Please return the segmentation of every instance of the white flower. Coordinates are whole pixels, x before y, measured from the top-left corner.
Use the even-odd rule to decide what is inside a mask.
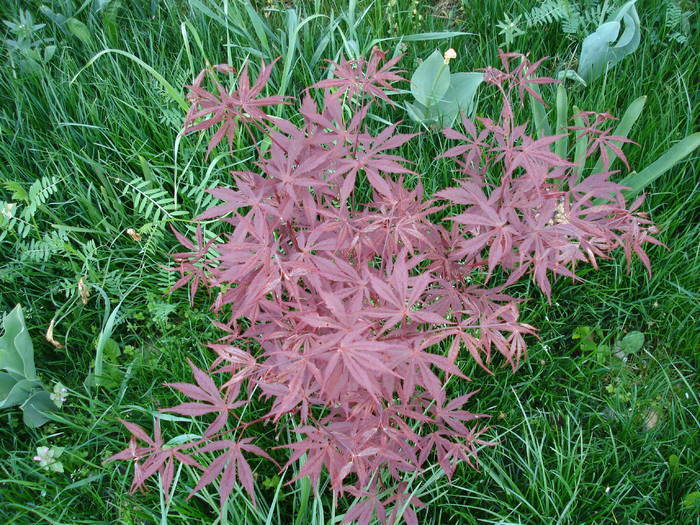
[[[449,64],[450,60],[454,59],[458,56],[456,52],[453,48],[449,48],[444,54],[444,62],[445,64]]]
[[[64,448],[62,447],[49,447],[43,446],[36,449],[37,453],[33,458],[33,460],[38,462],[40,467],[45,470],[62,473],[64,471],[62,463],[56,459],[62,455]]]
[[[4,207],[0,210],[0,215],[7,216],[5,217],[10,217],[12,216],[12,212],[15,205],[15,203],[5,203]]]
[[[68,389],[60,382],[55,384],[53,388],[53,392],[50,394],[50,398],[57,407],[61,408],[63,404],[67,399],[68,395]]]

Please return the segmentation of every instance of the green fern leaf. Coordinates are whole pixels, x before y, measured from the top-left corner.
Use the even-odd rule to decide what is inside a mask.
[[[169,221],[186,214],[186,211],[180,209],[168,192],[161,188],[152,188],[150,182],[143,179],[138,178],[131,181],[125,181],[126,186],[125,191],[132,194],[134,211],[142,217],[145,221],[156,223],[164,221]]]

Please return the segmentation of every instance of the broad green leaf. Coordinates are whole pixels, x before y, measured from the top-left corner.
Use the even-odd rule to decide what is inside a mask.
[[[425,106],[429,107],[439,102],[443,97],[447,91],[450,85],[450,72],[449,65],[445,63],[442,55],[436,50],[418,67],[411,78],[410,87],[412,93],[416,100]]]
[[[579,345],[581,349],[585,352],[593,352],[597,350],[598,346],[596,342],[592,339],[590,338],[586,338],[581,340]]]
[[[682,507],[687,510],[700,509],[700,491],[694,491],[689,493],[683,498],[682,503]]]
[[[438,104],[438,111],[440,115],[441,123],[445,126],[451,126],[457,116],[461,113],[471,115],[475,109],[475,105],[474,100],[479,86],[483,80],[483,74],[479,72],[463,72],[451,74],[449,87],[442,99]]]
[[[596,362],[600,364],[604,364],[610,354],[610,349],[609,345],[605,344],[598,344],[594,354]]]
[[[644,343],[644,334],[638,331],[632,331],[625,335],[619,344],[620,349],[627,354],[634,353],[638,352],[642,347]]]
[[[579,61],[578,75],[588,84],[603,73],[610,60],[609,51],[611,45],[618,36],[620,28],[620,23],[615,21],[605,23],[598,27],[596,31],[586,37],[582,45],[582,49]]]
[[[572,339],[576,340],[577,339],[582,339],[586,338],[591,337],[593,333],[593,329],[588,326],[579,326],[574,329],[572,335]]]
[[[201,439],[202,437],[201,435],[190,433],[185,433],[187,434],[182,434],[174,437],[169,440],[165,443],[165,446],[170,447],[180,445],[189,442]]]
[[[22,378],[30,380],[35,380],[36,376],[34,364],[33,345],[26,328],[23,313],[20,305],[17,305],[10,313],[5,316],[3,323],[4,334],[0,339],[0,369],[5,370]]]
[[[658,159],[647,167],[638,173],[632,173],[618,183],[631,189],[622,192],[627,199],[631,198],[642,191],[648,185],[689,155],[700,145],[700,132],[688,136],[673,146]]]
[[[634,51],[638,48],[641,39],[640,28],[640,22],[635,5],[637,0],[632,0],[621,6],[612,20],[619,22],[624,22],[624,30],[613,49],[614,54],[619,57],[618,61]]]
[[[411,103],[406,101],[406,109],[410,118],[417,122],[423,123],[427,118],[427,114],[424,106],[418,102]]]
[[[568,131],[566,128],[569,116],[568,109],[568,94],[565,85],[560,83],[557,87],[556,100],[556,127],[555,134],[563,134],[563,136],[555,142],[555,153],[561,157],[566,158],[568,151]]]
[[[92,45],[92,36],[89,29],[84,23],[79,20],[72,17],[67,19],[65,23],[69,31],[86,45]]]
[[[118,365],[108,361],[103,361],[103,363],[100,376],[93,372],[89,373],[83,383],[86,388],[92,388],[101,387],[108,390],[118,389],[124,377],[124,372]]]
[[[574,80],[585,86],[587,85],[586,81],[582,79],[576,71],[569,69],[561,71],[557,74],[557,80],[563,80],[567,79]]]
[[[165,421],[171,421],[180,422],[193,423],[193,419],[191,418],[184,417],[171,414],[163,413],[159,413],[154,411],[149,413],[155,417],[157,417]]]
[[[37,381],[32,381],[25,379],[17,379],[9,374],[0,371],[0,409],[7,408],[20,405],[26,401],[30,396],[32,391],[38,388],[41,388],[41,384]]]
[[[574,169],[577,175],[579,181],[585,167],[585,156],[588,145],[588,137],[585,135],[580,135],[576,135],[574,162],[576,166]],[[582,117],[574,117],[574,125],[578,127],[583,127],[584,123]],[[575,115],[579,114],[581,111],[577,106],[573,106],[573,111]]]
[[[23,420],[26,425],[31,428],[36,428],[42,425],[50,419],[44,414],[57,410],[56,405],[51,401],[49,392],[42,390],[33,394],[21,407],[23,411]]]
[[[546,113],[545,107],[543,103],[537,100],[531,93],[529,96],[531,104],[531,108],[538,138],[542,138],[551,135],[551,128]],[[539,88],[536,84],[531,85],[531,87],[534,92],[541,96]]]
[[[54,56],[57,49],[57,45],[48,45],[44,50],[44,55],[43,59],[44,63],[48,63],[53,57]]]
[[[114,339],[108,338],[105,343],[103,351],[104,360],[108,362],[114,363],[118,363],[121,352],[119,345]]]
[[[38,10],[45,16],[50,19],[56,24],[58,25],[61,30],[66,33],[65,26],[67,19],[64,15],[52,11],[49,7],[45,5],[41,5]]]
[[[623,5],[611,20],[600,25],[595,32],[587,36],[582,45],[582,49],[579,61],[578,74],[585,82],[589,83],[604,73],[609,68],[615,65],[625,57],[636,50],[639,45],[641,37],[639,18],[634,4],[637,0],[633,0]],[[624,29],[621,35],[619,34],[624,23]]]

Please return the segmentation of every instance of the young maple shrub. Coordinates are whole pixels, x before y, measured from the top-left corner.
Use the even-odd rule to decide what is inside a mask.
[[[255,171],[233,171],[231,186],[208,190],[222,202],[197,217],[220,233],[206,237],[200,223],[193,240],[175,232],[187,251],[173,255],[181,276],[174,288],[189,285],[192,298],[200,285],[217,291],[212,308],[225,335],[209,347],[217,354],[209,372],[191,365],[195,383],[170,383],[189,400],[163,411],[190,417],[213,417],[202,436],[187,443],[167,445],[156,422],[154,438],[134,423],[123,422],[132,435],[129,447],[109,459],[131,460],[134,466],[133,491],[158,472],[164,494],[169,494],[176,462],[202,471],[192,493],[217,482],[222,507],[238,482],[254,502],[254,479],[248,461],[252,454],[273,461],[246,429],[266,422],[289,426],[296,439],[279,447],[290,451],[283,469],[297,463],[295,480],[308,475],[316,490],[325,474],[335,495],[356,497],[344,520],[367,524],[375,515],[380,521],[417,523],[416,508],[422,506],[404,480],[435,460],[449,479],[460,462],[476,467],[477,448],[488,445],[476,420],[487,417],[465,408],[475,392],[449,399],[444,386],[451,377],[467,379],[455,363],[465,351],[486,371],[497,353],[515,370],[526,351],[525,337],[535,329],[518,321],[518,301],[503,290],[529,273],[548,297],[551,274],[573,277],[575,264],[595,261],[621,245],[629,261],[633,251],[649,266],[642,244],[655,241],[653,224],[638,209],[641,197],[629,208],[607,170],[579,179],[573,163],[552,153],[550,147],[560,136],[534,138],[514,118],[514,104],[527,93],[540,97],[531,85],[555,82],[534,76],[539,65],[520,55],[501,53],[502,69],[485,68],[485,81],[501,94],[503,108],[497,119],[463,120],[463,131],[443,130],[457,144],[442,155],[456,159],[455,185],[426,199],[418,176],[396,150],[415,135],[398,133],[394,123],[373,135],[365,124],[371,105],[384,101],[402,72],[376,48],[370,58],[332,64],[334,76],[307,89],[299,108],[298,125],[267,113],[265,108],[292,102],[284,97],[260,97],[271,72],[264,62],[252,87],[245,65],[232,92],[218,81],[217,72],[234,73],[229,64],[204,70],[188,90],[192,108],[186,116],[185,133],[215,128],[207,154],[226,138],[230,148],[247,135],[259,152]],[[586,127],[575,129],[590,141],[586,156],[609,150],[626,161],[614,142],[624,142],[602,127],[612,117],[585,112]],[[268,402],[269,411],[258,419],[246,420],[244,407],[256,396]],[[497,267],[509,278],[500,286],[486,284]],[[354,190],[360,185],[371,189],[371,199],[363,203]],[[405,174],[419,179],[412,190],[404,185]],[[263,134],[267,148],[257,146]],[[203,87],[208,78],[215,90]]]

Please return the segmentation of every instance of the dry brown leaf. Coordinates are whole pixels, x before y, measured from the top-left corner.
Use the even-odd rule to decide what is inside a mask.
[[[78,283],[78,288],[81,300],[85,306],[88,302],[90,294],[89,295],[89,290],[87,286],[84,281],[84,277],[81,277]]]
[[[659,413],[655,410],[649,410],[645,417],[644,424],[644,428],[647,432],[651,430],[658,424],[659,418]]]
[[[46,335],[46,340],[56,348],[59,349],[65,348],[66,347],[54,339],[53,332],[55,323],[55,319],[52,319],[47,330]]]
[[[130,236],[132,240],[137,241],[137,242],[142,240],[142,236],[135,229],[131,228],[130,228],[126,230],[126,233]]]

